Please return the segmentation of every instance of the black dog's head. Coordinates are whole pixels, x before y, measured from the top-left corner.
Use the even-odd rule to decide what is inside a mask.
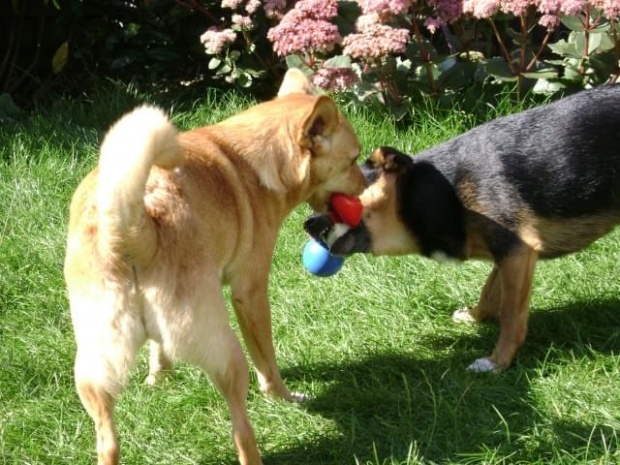
[[[359,226],[350,230],[331,245],[330,252],[336,255],[349,255],[355,253],[372,253],[378,255],[390,254],[395,255],[417,252],[418,248],[415,240],[401,220],[398,186],[401,179],[413,165],[412,158],[390,147],[382,147],[375,150],[372,154],[360,167],[366,179],[368,186],[360,197],[363,207],[363,219]],[[333,226],[331,219],[325,215],[313,215],[307,219],[304,225],[307,232],[316,240],[323,241]]]

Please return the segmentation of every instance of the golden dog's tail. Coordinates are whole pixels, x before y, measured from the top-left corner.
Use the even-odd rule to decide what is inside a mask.
[[[101,149],[98,171],[97,200],[99,229],[98,247],[102,258],[107,261],[114,262],[118,259],[143,260],[152,256],[156,246],[156,235],[154,223],[146,212],[144,202],[145,186],[153,165],[166,169],[175,168],[182,160],[177,139],[177,131],[163,111],[151,106],[142,106],[127,114],[114,124],[105,137]]]

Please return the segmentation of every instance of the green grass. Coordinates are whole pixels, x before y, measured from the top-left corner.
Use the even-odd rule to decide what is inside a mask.
[[[451,323],[452,310],[474,303],[491,265],[479,262],[445,266],[417,257],[389,258],[351,257],[339,274],[329,280],[310,277],[301,266],[300,253],[306,238],[301,226],[309,210],[301,206],[287,221],[277,244],[270,290],[278,362],[289,387],[309,394],[312,398],[302,406],[264,400],[259,394],[253,377],[248,405],[265,464],[505,464],[528,463],[548,464],[619,463],[618,436],[620,425],[620,313],[620,231],[616,231],[582,253],[540,264],[535,280],[529,336],[512,369],[502,374],[473,374],[464,369],[471,361],[490,352],[498,333],[497,325],[462,326]],[[81,102],[60,101],[24,116],[16,126],[0,128],[0,464],[14,465],[95,463],[95,441],[92,422],[82,408],[73,388],[72,362],[75,350],[62,275],[68,204],[74,188],[95,163],[98,143],[108,124],[143,98],[127,89],[109,90]],[[183,364],[157,388],[143,385],[147,369],[144,351],[115,410],[124,464],[235,464],[226,404],[199,369]],[[351,110],[349,115],[366,150],[387,143],[413,153],[468,129],[474,122],[467,112],[427,109],[416,112],[412,125],[396,129],[381,115]],[[211,93],[196,104],[173,104],[173,118],[183,129],[215,121],[246,106],[249,101]],[[500,107],[486,110],[487,118],[512,110],[506,101]]]

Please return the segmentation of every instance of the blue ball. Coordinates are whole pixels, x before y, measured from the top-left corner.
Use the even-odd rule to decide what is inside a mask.
[[[302,259],[305,268],[311,273],[320,277],[327,277],[336,274],[341,268],[344,262],[344,258],[336,256],[330,254],[327,248],[322,244],[311,238],[305,245],[303,250]]]

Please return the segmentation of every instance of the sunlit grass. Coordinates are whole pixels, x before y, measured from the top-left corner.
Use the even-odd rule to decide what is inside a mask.
[[[569,464],[618,462],[620,351],[620,232],[616,231],[584,252],[540,265],[535,279],[529,337],[510,371],[499,375],[471,374],[464,369],[475,358],[489,353],[499,332],[494,324],[458,326],[451,322],[451,311],[474,303],[491,265],[479,262],[443,266],[419,257],[387,258],[351,257],[337,276],[324,280],[307,275],[299,258],[306,238],[301,225],[310,209],[301,206],[287,221],[278,240],[270,285],[275,341],[280,365],[289,388],[309,393],[311,400],[302,405],[269,402],[259,395],[253,378],[248,404],[265,464],[351,464],[396,465],[428,463],[469,464]],[[86,102],[59,102],[26,115],[16,126],[0,128],[0,464],[54,464],[95,463],[95,441],[92,423],[74,393],[72,369],[74,345],[62,275],[68,204],[74,188],[96,161],[97,146],[106,128],[127,109],[150,99],[122,89],[107,91]],[[124,464],[215,464],[236,462],[225,403],[199,369],[183,364],[157,388],[145,387],[146,363],[143,353],[117,406],[116,417]],[[367,154],[377,145],[391,145],[413,153],[467,130],[476,120],[467,112],[429,109],[419,109],[408,125],[395,127],[387,117],[360,110],[348,112]],[[203,101],[173,105],[172,118],[183,129],[214,122],[248,105],[250,100],[210,92]],[[510,112],[509,101],[487,111],[489,117]]]

